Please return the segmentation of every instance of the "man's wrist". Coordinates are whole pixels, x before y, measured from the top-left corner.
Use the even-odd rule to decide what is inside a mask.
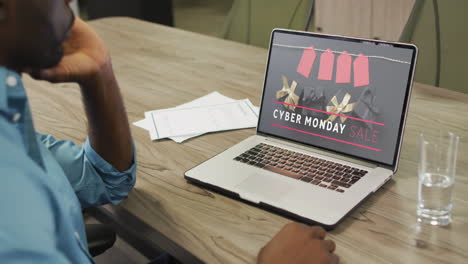
[[[78,82],[82,90],[94,90],[108,88],[111,84],[116,82],[115,76],[113,71],[112,64],[110,58],[105,61],[106,62],[99,67],[96,71],[90,74],[90,76]]]

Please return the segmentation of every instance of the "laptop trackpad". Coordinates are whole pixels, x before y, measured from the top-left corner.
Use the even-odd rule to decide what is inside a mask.
[[[292,190],[288,184],[271,176],[260,173],[254,173],[245,179],[235,187],[241,197],[243,198],[257,203],[261,201],[264,202],[277,201]]]

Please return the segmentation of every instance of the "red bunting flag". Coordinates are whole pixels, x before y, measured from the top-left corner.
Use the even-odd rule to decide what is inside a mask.
[[[351,65],[352,59],[350,55],[345,51],[338,57],[337,61],[336,82],[337,83],[350,83],[351,81]]]
[[[320,65],[318,77],[319,80],[332,80],[333,71],[334,63],[334,55],[330,49],[327,49],[322,55],[320,61]]]
[[[354,87],[356,87],[365,86],[370,84],[369,75],[369,62],[368,57],[363,55],[364,54],[361,54],[355,59],[354,64]]]
[[[313,46],[310,47],[304,50],[301,60],[297,68],[297,72],[302,75],[306,78],[309,78],[310,74],[311,71],[316,58],[316,54],[315,50]]]

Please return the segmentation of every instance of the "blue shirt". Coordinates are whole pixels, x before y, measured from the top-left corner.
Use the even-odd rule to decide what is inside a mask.
[[[120,172],[93,150],[88,140],[81,147],[67,140],[56,140],[53,136],[40,134],[35,131],[26,94],[19,75],[0,67],[0,263],[93,263],[88,249],[82,214],[82,208],[110,203],[116,204],[126,198],[135,183],[136,167],[135,163],[126,171]]]

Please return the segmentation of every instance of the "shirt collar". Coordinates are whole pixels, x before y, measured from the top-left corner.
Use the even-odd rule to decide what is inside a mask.
[[[0,66],[0,109],[8,109],[9,105],[8,104],[8,99],[11,97],[25,97],[24,89],[22,83],[21,76],[17,73],[6,68]]]

